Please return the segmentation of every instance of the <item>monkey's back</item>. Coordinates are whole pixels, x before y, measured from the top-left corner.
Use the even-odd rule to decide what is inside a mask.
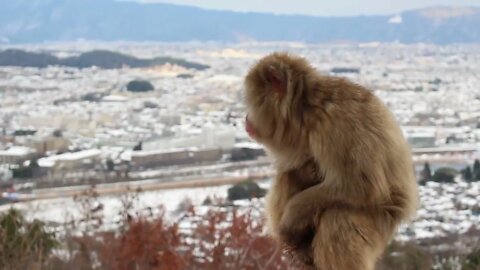
[[[382,203],[395,210],[396,218],[403,220],[410,218],[416,210],[417,204],[417,186],[410,148],[395,118],[385,104],[368,89],[344,79],[320,75],[315,73],[307,78],[308,97],[306,101],[307,107],[310,111],[307,118],[310,133],[309,140],[325,176],[325,182],[335,189],[342,190],[351,196],[358,197],[358,204],[369,203],[375,204]]]

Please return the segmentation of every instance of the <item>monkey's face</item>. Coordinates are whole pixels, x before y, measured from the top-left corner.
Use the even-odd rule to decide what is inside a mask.
[[[303,127],[303,113],[302,106],[306,90],[304,86],[305,82],[305,77],[311,69],[305,60],[290,56],[286,54],[274,53],[262,59],[255,65],[251,69],[245,79],[247,112],[246,123],[246,130],[251,137],[257,141],[268,146],[275,147],[288,144],[293,146],[298,145],[305,130]]]

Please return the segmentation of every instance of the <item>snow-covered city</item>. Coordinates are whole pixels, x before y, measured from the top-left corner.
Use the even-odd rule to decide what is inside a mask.
[[[115,223],[123,195],[127,192],[137,192],[138,199],[134,207],[137,211],[164,206],[171,217],[186,200],[199,207],[208,198],[226,198],[230,186],[247,181],[254,181],[267,190],[274,173],[263,147],[248,138],[244,125],[243,79],[250,66],[261,57],[273,51],[288,51],[305,57],[323,74],[345,77],[368,87],[393,111],[411,147],[420,188],[420,207],[414,220],[400,228],[395,239],[400,242],[425,241],[480,230],[480,87],[480,45],[445,45],[382,43],[315,45],[297,42],[243,43],[233,44],[209,43],[112,43],[76,42],[0,47],[0,57],[44,58],[48,55],[64,61],[94,53],[106,62],[128,57],[134,60],[168,58],[164,63],[137,67],[125,63],[118,67],[49,65],[37,67],[5,65],[0,67],[0,149],[1,211],[5,212],[12,207],[20,209],[28,219],[39,219],[59,232],[71,220],[82,218],[76,198],[94,185],[104,212],[104,229]],[[253,205],[262,212],[263,198],[233,203],[243,210]]]

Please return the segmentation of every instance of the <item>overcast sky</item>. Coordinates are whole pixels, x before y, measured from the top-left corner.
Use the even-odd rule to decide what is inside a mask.
[[[221,9],[241,11],[254,11],[274,13],[299,14],[330,16],[358,15],[363,14],[369,15],[374,14],[391,14],[406,10],[429,6],[443,5],[452,6],[480,6],[480,0],[135,0],[145,2],[164,2],[197,6],[207,8]]]

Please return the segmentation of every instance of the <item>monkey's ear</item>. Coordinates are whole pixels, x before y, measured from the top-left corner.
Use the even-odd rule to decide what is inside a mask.
[[[268,65],[264,70],[267,83],[269,83],[272,89],[281,96],[285,95],[285,94],[287,90],[287,81],[286,79],[283,75],[281,71],[274,66],[272,65]]]

